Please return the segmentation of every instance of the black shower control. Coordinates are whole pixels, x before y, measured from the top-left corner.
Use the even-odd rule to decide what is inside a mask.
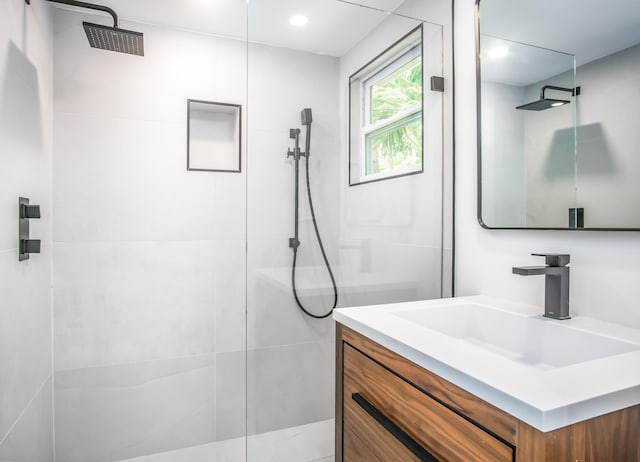
[[[33,219],[37,219],[41,218],[40,209],[40,205],[35,205],[21,204],[21,218]]]
[[[19,262],[29,258],[29,254],[34,253],[40,253],[41,249],[41,240],[30,240],[29,219],[41,219],[40,206],[38,205],[31,205],[28,198],[20,197],[18,202],[19,212]]]
[[[20,253],[23,254],[40,253],[41,247],[41,240],[36,240],[28,239],[26,240],[21,240],[20,245]]]

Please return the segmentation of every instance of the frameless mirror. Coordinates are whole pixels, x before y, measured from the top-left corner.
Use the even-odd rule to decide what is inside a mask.
[[[640,116],[640,11],[637,0],[582,0],[523,2],[507,0],[476,0],[478,84],[478,219],[487,228],[581,229],[640,229],[640,132],[637,121]]]
[[[215,102],[192,100],[188,100],[187,170],[202,171],[240,172],[241,168],[241,105]]]

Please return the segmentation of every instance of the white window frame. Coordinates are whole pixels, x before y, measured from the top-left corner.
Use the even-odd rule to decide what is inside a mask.
[[[415,122],[415,114],[422,114],[423,108],[422,101],[407,108],[401,112],[385,119],[371,123],[371,89],[378,83],[416,58],[422,56],[422,42],[421,38],[418,42],[388,62],[376,69],[368,76],[363,79],[361,93],[362,97],[361,106],[362,110],[361,119],[363,123],[361,130],[360,151],[361,155],[360,164],[360,181],[365,182],[423,171],[423,159],[418,165],[396,168],[392,170],[371,174],[366,174],[368,157],[366,136],[396,124],[405,118],[407,124]]]

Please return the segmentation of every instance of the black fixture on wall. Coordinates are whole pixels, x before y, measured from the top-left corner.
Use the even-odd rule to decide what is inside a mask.
[[[334,275],[326,254],[319,230],[316,218],[311,194],[309,168],[309,159],[311,148],[311,135],[312,113],[311,108],[306,108],[301,111],[301,123],[306,127],[305,146],[305,151],[301,152],[299,140],[301,129],[289,129],[289,138],[294,140],[294,150],[288,149],[286,158],[293,157],[294,159],[294,237],[289,239],[289,246],[292,250],[293,256],[291,274],[291,281],[294,298],[301,311],[308,316],[317,319],[323,319],[329,317],[337,306],[338,300],[338,296],[337,287]],[[313,225],[318,244],[328,273],[331,281],[333,292],[333,303],[332,307],[322,314],[314,314],[304,306],[298,294],[296,286],[296,279],[297,259],[298,249],[301,244],[299,237],[299,165],[301,157],[306,159],[305,166],[307,196]]]
[[[47,0],[53,3],[57,3],[72,6],[99,11],[109,14],[113,18],[114,26],[112,27],[85,22],[83,24],[87,38],[91,47],[111,51],[140,56],[144,56],[144,41],[142,33],[119,28],[119,21],[117,13],[112,9],[106,6],[100,5],[74,0]],[[27,4],[30,4],[30,0],[25,0]]]
[[[572,96],[578,96],[581,92],[581,87],[571,88],[560,87],[551,85],[546,85],[541,88],[540,95],[540,100],[515,107],[519,110],[527,110],[540,111],[569,104],[572,101],[568,100],[549,98],[545,95],[547,90],[559,91],[571,93]]]
[[[41,241],[39,240],[30,239],[29,220],[41,218],[40,209],[40,205],[30,205],[28,198],[20,197],[18,201],[19,211],[19,262],[28,259],[31,253],[40,253]]]

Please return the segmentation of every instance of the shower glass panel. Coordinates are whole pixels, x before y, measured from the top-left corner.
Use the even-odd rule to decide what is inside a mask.
[[[441,5],[439,18],[450,18],[450,3],[440,2],[428,7],[421,1],[394,1],[397,14],[337,0],[315,1],[253,0],[248,5],[248,29],[247,198],[247,460],[289,462],[332,461],[334,454],[334,322],[330,316],[318,319],[305,314],[297,302],[314,315],[330,314],[336,295],[317,237],[319,233],[337,286],[338,308],[450,296],[450,278],[446,276],[451,260],[449,231],[442,232],[451,216],[443,204],[449,201],[444,153],[450,150],[450,127],[442,122],[451,115],[451,94],[429,89],[431,76],[452,76],[443,66],[443,56],[450,57],[450,48],[443,46],[444,26],[412,18],[413,14]],[[349,112],[364,110],[365,100],[350,98],[350,77],[410,32],[422,27],[421,49],[422,83],[422,110],[410,113],[423,125],[423,172],[349,186]],[[402,127],[402,111],[398,111],[400,123],[389,121],[395,140],[416,127]],[[404,76],[401,63],[398,72],[380,83],[391,87]],[[290,25],[290,17],[306,14],[308,21],[303,27]],[[295,275],[292,269],[294,249],[297,253]],[[313,212],[309,206],[308,191],[312,197]],[[309,143],[305,143],[307,130],[311,131]]]
[[[57,462],[172,461],[243,461],[245,456],[245,204],[246,178],[244,165],[240,172],[187,171],[187,100],[194,99],[246,106],[246,3],[238,0],[217,3],[193,2],[182,10],[178,2],[136,2],[117,2],[122,28],[144,33],[145,56],[136,56],[89,48],[82,21],[109,23],[112,19],[89,12],[55,7],[53,40],[54,108],[53,178],[54,288],[55,447]]]

